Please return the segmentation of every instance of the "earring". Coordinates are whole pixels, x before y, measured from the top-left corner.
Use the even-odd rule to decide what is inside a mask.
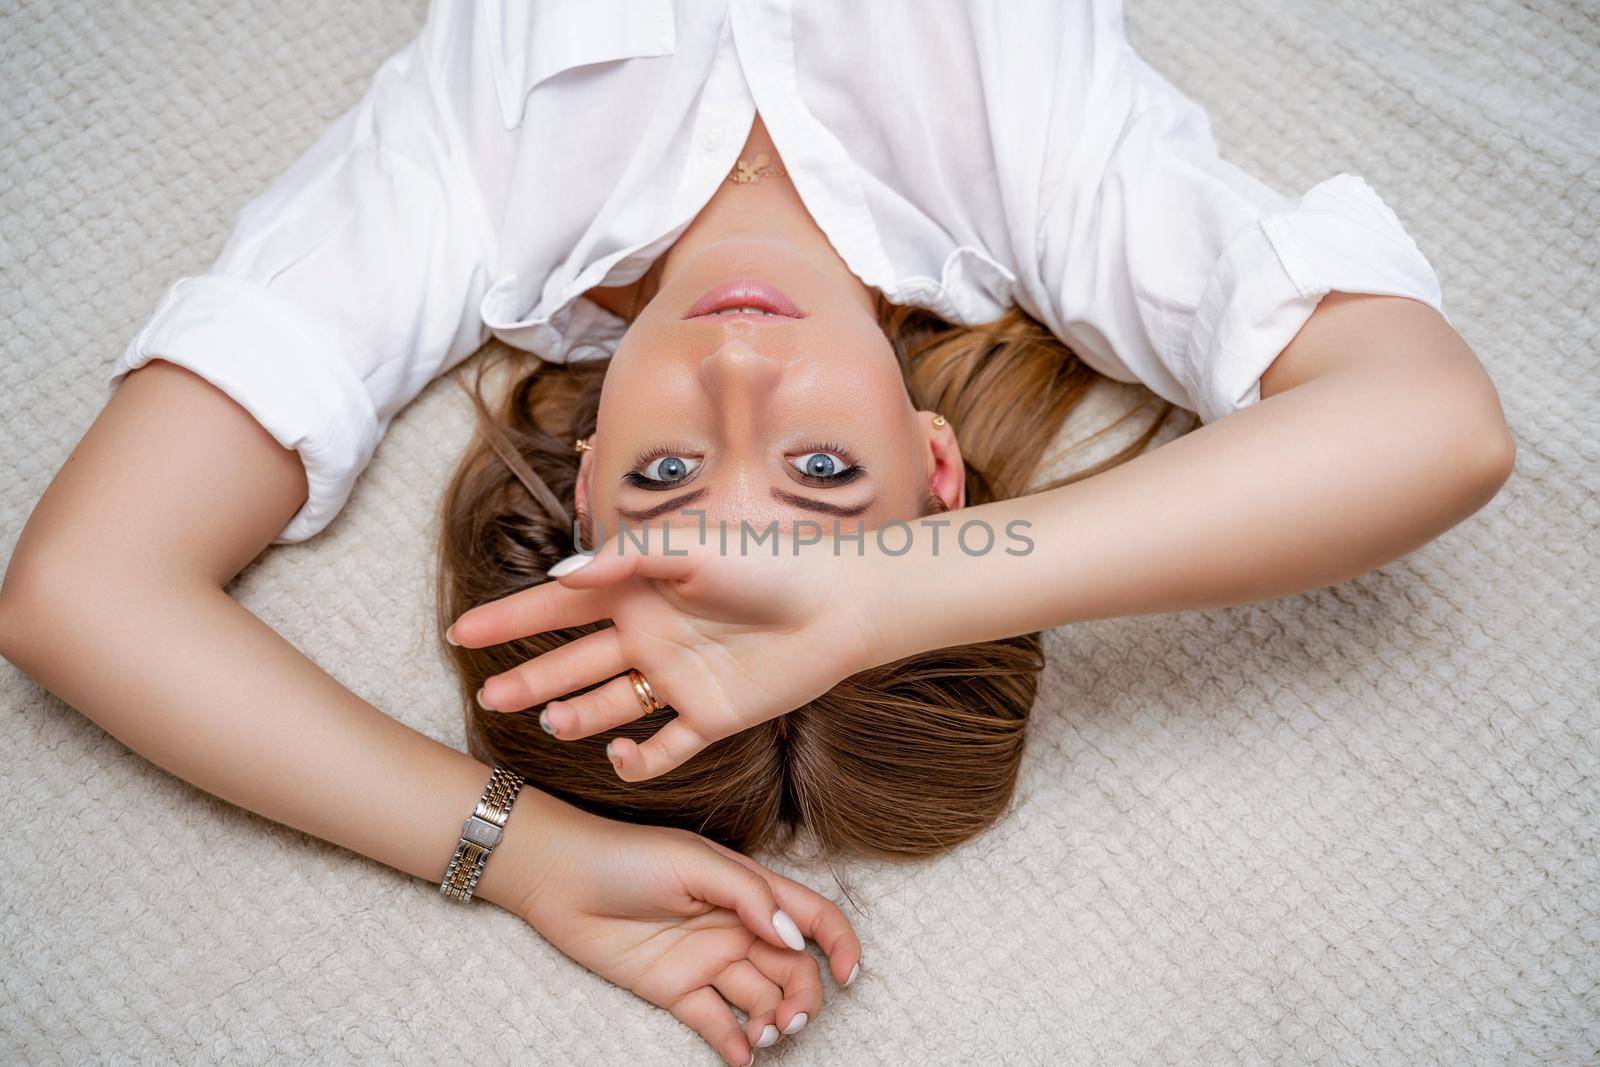
[[[581,453],[591,451],[593,447],[588,438],[576,438],[574,449],[576,453]]]
[[[935,418],[932,421],[934,426],[943,428],[942,427],[948,425],[947,419],[941,414],[936,414]]]

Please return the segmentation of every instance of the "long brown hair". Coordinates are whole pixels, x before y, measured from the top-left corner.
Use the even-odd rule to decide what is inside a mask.
[[[1012,795],[1043,660],[1039,634],[937,650],[856,674],[801,708],[716,743],[673,772],[639,784],[619,781],[603,747],[615,735],[642,741],[659,727],[659,718],[638,721],[588,739],[559,742],[537,726],[537,708],[509,715],[480,709],[473,696],[483,681],[606,624],[546,632],[480,650],[445,645],[459,675],[470,751],[478,758],[515,769],[534,785],[594,813],[631,821],[687,828],[745,852],[784,842],[802,827],[823,852],[919,856],[946,850],[987,828],[1003,813]],[[579,459],[572,442],[594,432],[605,361],[550,364],[494,346],[467,390],[479,414],[478,431],[444,494],[437,597],[440,631],[466,610],[545,580],[547,568],[575,551],[572,514]],[[1027,493],[1059,428],[1097,378],[1066,346],[1019,309],[984,327],[954,327],[923,310],[880,304],[880,320],[897,353],[915,406],[944,413],[956,430],[967,466],[969,505]],[[1173,408],[1167,403],[1147,431],[1108,459],[1051,484],[1077,480],[1130,457],[1145,447]],[[484,399],[484,381],[499,357],[510,356],[511,382],[498,405]]]

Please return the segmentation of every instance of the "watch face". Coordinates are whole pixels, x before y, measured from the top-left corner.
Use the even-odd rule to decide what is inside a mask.
[[[502,833],[501,828],[489,821],[474,815],[469,817],[464,825],[462,835],[465,839],[485,848],[491,848],[498,843]]]

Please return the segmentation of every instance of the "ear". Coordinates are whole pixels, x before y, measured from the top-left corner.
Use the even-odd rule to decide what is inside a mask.
[[[929,481],[929,488],[951,511],[963,508],[966,503],[966,467],[953,427],[947,423],[941,426],[935,424],[936,412],[919,412],[929,436],[929,447],[932,459],[932,470]]]
[[[575,511],[574,518],[580,514],[587,514],[589,510],[589,484],[592,466],[591,461],[595,451],[591,448],[580,453],[580,462],[574,489],[574,505]]]

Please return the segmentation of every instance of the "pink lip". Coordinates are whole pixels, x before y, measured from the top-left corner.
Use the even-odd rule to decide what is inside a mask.
[[[711,315],[719,311],[740,307],[751,307],[778,316],[794,319],[804,318],[806,313],[802,311],[783,293],[767,283],[753,279],[736,279],[722,284],[702,295],[684,315],[685,320]],[[766,317],[758,314],[733,314],[719,317],[740,320],[761,321]]]

